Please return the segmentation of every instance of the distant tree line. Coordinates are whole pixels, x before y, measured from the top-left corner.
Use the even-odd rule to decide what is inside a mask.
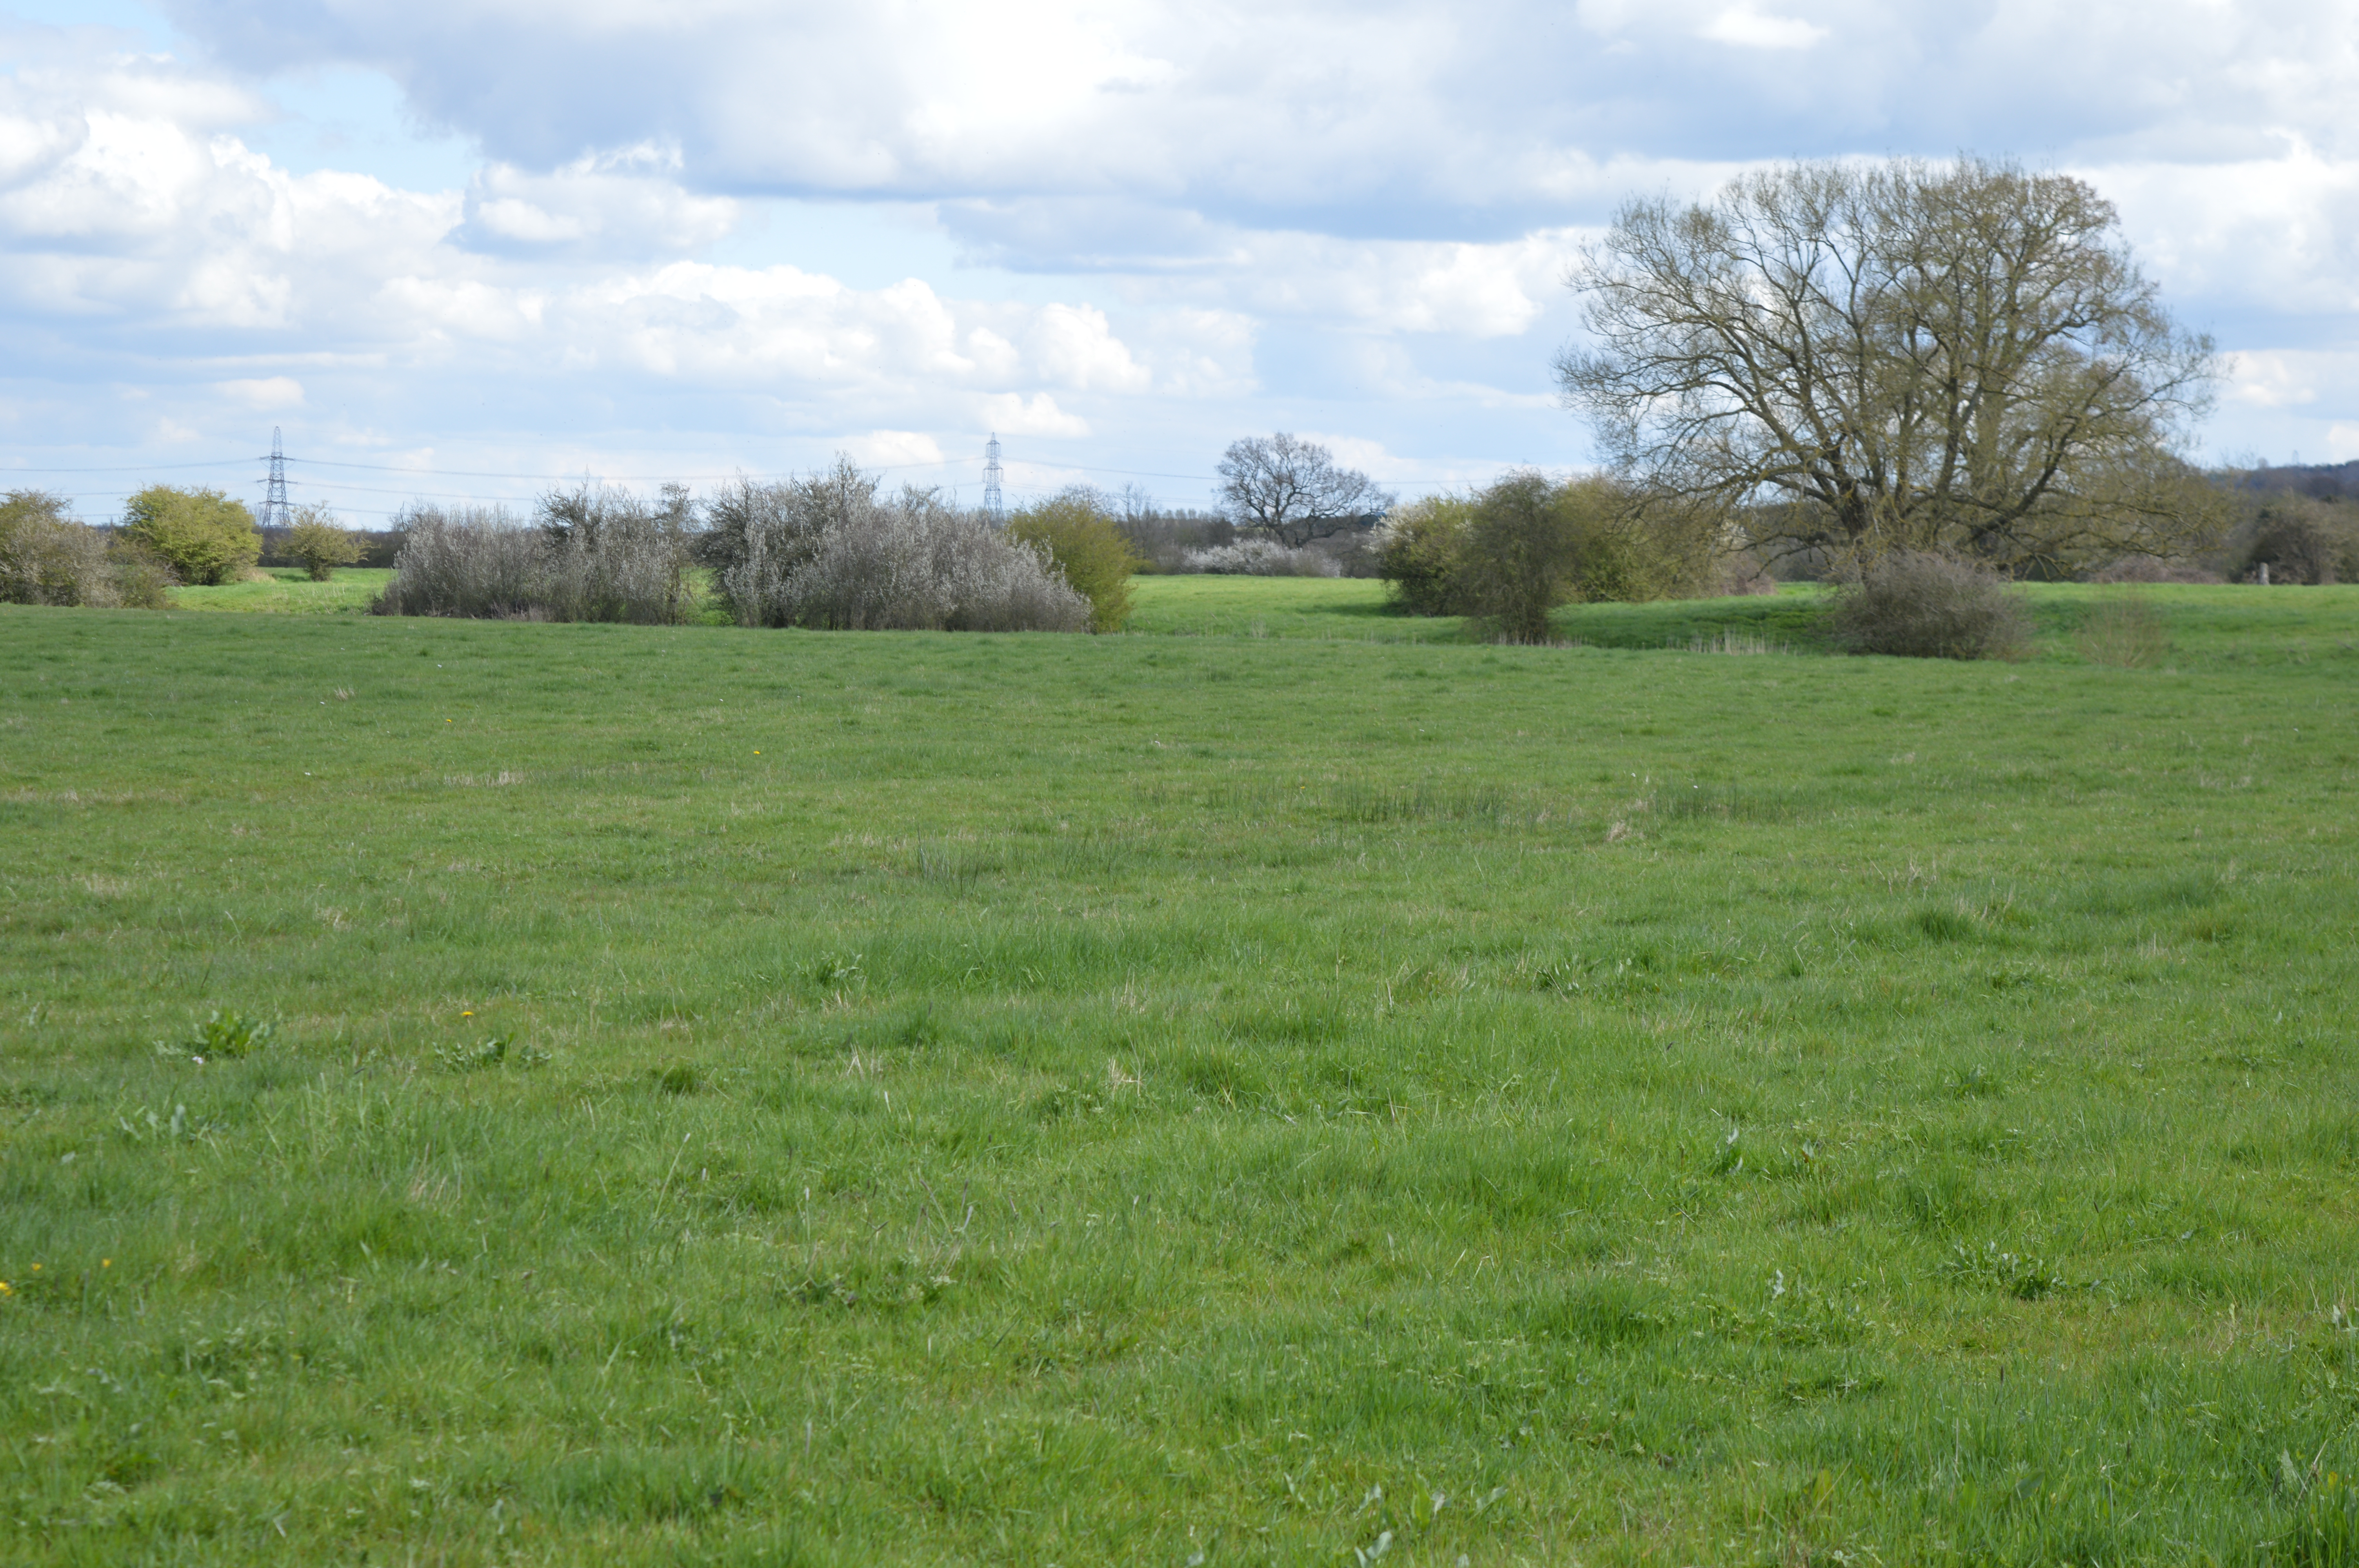
[[[1608,464],[1603,474],[1562,480],[1520,471],[1465,495],[1432,497],[1392,511],[1377,540],[1380,568],[1403,610],[1481,616],[1508,640],[1545,639],[1549,607],[1569,600],[1757,589],[1773,575],[1832,580],[1836,639],[1860,650],[1971,656],[2019,647],[2025,624],[2008,579],[2359,581],[2359,469],[2202,472],[2183,454],[2216,374],[2212,341],[2175,325],[2120,239],[2114,211],[2082,181],[1968,157],[1954,163],[1802,163],[1740,177],[1708,201],[1633,200],[1574,269],[1589,336],[1557,359],[1559,391],[1593,425]]]
[[[265,546],[248,507],[218,490],[156,486],[142,489],[126,499],[119,520],[110,527],[92,527],[72,517],[68,498],[47,492],[17,490],[0,496],[0,602],[109,608],[166,608],[168,589],[183,584],[213,585],[238,580],[253,569]],[[320,579],[362,557],[361,543],[322,507],[300,507],[278,543],[282,557]]]
[[[2184,454],[2216,374],[2212,342],[2176,325],[2126,249],[2113,208],[2078,179],[1967,157],[1952,163],[1802,163],[1745,175],[1703,202],[1631,201],[1573,271],[1589,335],[1556,359],[1558,390],[1594,427],[1606,466],[1585,476],[1513,470],[1484,487],[1404,503],[1318,442],[1285,431],[1233,441],[1221,459],[1214,508],[1164,510],[1141,491],[1074,487],[1020,509],[1006,528],[932,490],[886,491],[850,463],[779,482],[740,481],[701,503],[675,486],[652,497],[591,484],[544,495],[528,518],[495,508],[411,506],[392,529],[385,612],[665,622],[709,613],[759,626],[1118,629],[1136,571],[1383,576],[1404,612],[1471,616],[1510,641],[1546,640],[1550,610],[1568,600],[1762,591],[1780,577],[1835,583],[1852,646],[1953,653],[2007,644],[2010,579],[2359,581],[2359,466],[2201,471]],[[234,580],[263,548],[245,507],[217,492],[152,487],[131,499],[114,530],[83,530],[56,496],[16,491],[0,507],[0,599],[92,605],[160,602],[166,585]],[[366,557],[372,544],[313,508],[266,543],[318,577]]]

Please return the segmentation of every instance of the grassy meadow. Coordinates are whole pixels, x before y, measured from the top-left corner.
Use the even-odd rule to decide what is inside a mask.
[[[186,611],[261,612],[283,614],[363,613],[394,574],[388,569],[337,568],[328,582],[312,582],[303,568],[273,568],[255,570],[246,581],[213,586],[180,586],[168,590],[174,609]]]
[[[2138,590],[2168,643],[2134,668],[2098,660],[2088,632],[2121,590],[2038,589],[2039,646],[2012,665],[1680,651],[1730,633],[1811,647],[1811,595],[1565,611],[1566,648],[1491,647],[1383,612],[1370,583],[1143,579],[1133,637],[807,633],[197,612],[261,585],[182,592],[183,614],[0,609],[0,1561],[96,1563],[2354,1563],[2359,1551],[2359,1061],[2358,589]]]

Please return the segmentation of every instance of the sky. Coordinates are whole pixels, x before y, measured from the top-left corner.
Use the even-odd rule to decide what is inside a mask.
[[[1313,438],[1405,495],[1479,482],[1513,465],[1573,470],[1593,460],[1588,431],[1555,400],[1549,362],[1582,330],[1567,269],[1631,198],[1703,198],[1745,168],[1800,157],[1985,155],[2085,178],[2118,207],[2123,234],[2177,318],[2222,349],[2216,405],[2190,454],[2205,462],[2359,459],[2359,8],[2344,4],[1977,0],[1572,0],[963,4],[915,0],[0,0],[0,484],[61,491],[93,522],[146,482],[207,483],[257,501],[273,429],[282,429],[292,491],[373,526],[414,498],[517,502],[582,477],[641,485],[810,470],[842,452],[889,478],[981,499],[984,439],[1001,438],[1011,503],[1073,482],[1139,486],[1166,506],[1208,506],[1225,444],[1280,428]]]

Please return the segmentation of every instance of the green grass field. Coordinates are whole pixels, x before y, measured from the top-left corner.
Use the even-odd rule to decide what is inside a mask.
[[[180,587],[169,590],[174,608],[182,611],[264,612],[284,614],[363,613],[393,574],[389,569],[338,568],[327,583],[311,582],[302,568],[264,569],[252,580],[212,587]]]
[[[2173,645],[2153,668],[2088,663],[2072,639],[2101,593],[2040,589],[2040,646],[2014,665],[1661,652],[1716,630],[1807,634],[1810,596],[1567,611],[1570,648],[1495,648],[1382,612],[1368,583],[1147,579],[1136,637],[933,636],[0,609],[0,1560],[99,1563],[2352,1563],[2359,1552],[2359,1096],[2350,1007],[2359,993],[2359,589],[2151,590]]]

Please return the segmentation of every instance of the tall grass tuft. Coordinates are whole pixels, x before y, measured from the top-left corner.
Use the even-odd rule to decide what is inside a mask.
[[[2078,649],[2090,662],[2128,668],[2147,668],[2158,665],[2170,653],[2171,642],[2162,616],[2141,597],[2125,595],[2100,600],[2085,620],[2074,637]]]

